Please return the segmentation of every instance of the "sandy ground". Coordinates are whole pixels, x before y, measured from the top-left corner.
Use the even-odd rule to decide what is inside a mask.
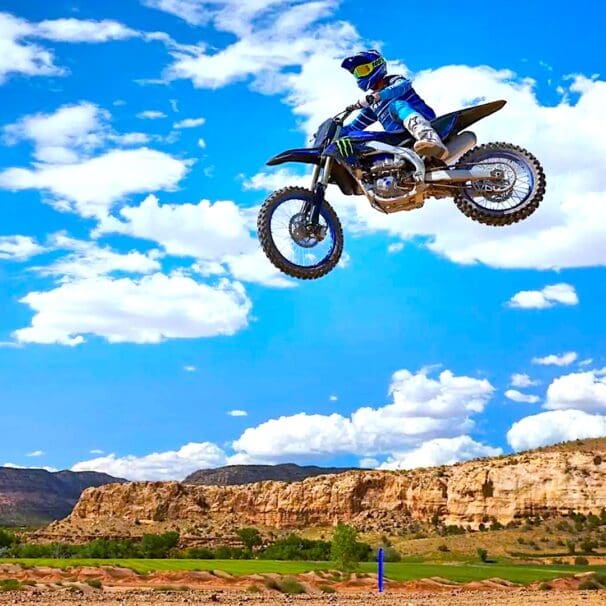
[[[288,605],[295,606],[361,606],[369,604],[380,606],[602,606],[606,603],[606,591],[533,591],[518,589],[507,591],[452,592],[437,594],[422,592],[379,596],[375,593],[368,593],[352,595],[308,596],[287,596],[264,594],[252,596],[231,591],[227,592],[185,591],[166,592],[134,590],[130,591],[100,590],[88,591],[83,589],[81,593],[71,590],[37,590],[0,593],[0,606],[24,606],[28,605],[43,606],[169,606],[219,604],[234,606]]]

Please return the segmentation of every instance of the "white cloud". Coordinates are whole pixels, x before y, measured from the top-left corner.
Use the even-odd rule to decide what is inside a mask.
[[[0,236],[0,260],[12,260],[21,261],[26,260],[33,256],[40,254],[46,250],[45,248],[40,245],[32,238],[28,236],[17,235],[11,236]]]
[[[173,126],[173,128],[178,129],[186,129],[198,127],[205,123],[205,118],[189,118],[176,122]]]
[[[366,469],[374,469],[379,467],[380,463],[377,459],[370,457],[366,457],[368,458],[364,458],[360,459],[359,463],[359,467]]]
[[[190,373],[193,373],[197,371],[197,367],[193,365],[187,365],[183,367],[183,370]]]
[[[392,243],[388,245],[388,252],[391,253],[396,253],[402,251],[404,247],[404,243],[402,242],[395,242],[397,243]]]
[[[116,272],[140,274],[147,274],[160,270],[161,266],[157,259],[158,251],[151,251],[145,254],[134,250],[126,253],[118,253],[107,247],[101,247],[93,242],[82,241],[73,239],[61,234],[57,234],[51,240],[53,249],[66,249],[72,252],[49,265],[33,268],[41,274],[59,276],[64,281],[80,278],[93,278]]]
[[[334,402],[338,400],[338,396],[336,395],[330,395],[329,398],[329,400]]]
[[[557,304],[572,306],[577,305],[579,301],[575,288],[571,284],[561,283],[545,286],[541,291],[520,291],[513,296],[508,303],[509,307],[525,309],[539,309],[550,308]]]
[[[192,25],[200,25],[206,23],[210,16],[205,5],[210,3],[199,0],[141,0],[142,4],[150,8],[158,9],[172,14],[186,21]]]
[[[113,150],[96,157],[75,163],[56,165],[40,165],[33,169],[11,168],[0,173],[0,188],[16,191],[31,189],[39,189],[49,193],[56,207],[65,210],[72,210],[85,217],[104,217],[115,203],[135,193],[144,193],[160,190],[173,190],[186,173],[189,163],[171,156],[166,153],[145,148],[130,150]]]
[[[196,204],[160,204],[156,196],[148,196],[140,205],[124,207],[120,211],[120,220],[113,217],[107,219],[100,224],[97,233],[120,233],[155,241],[170,255],[192,257],[199,261],[197,267],[203,275],[225,273],[225,265],[237,280],[255,282],[274,287],[287,287],[295,286],[274,268],[260,249],[253,232],[255,224],[255,209],[244,210],[231,201],[220,201],[213,203],[205,199]]]
[[[30,76],[42,76],[61,75],[63,70],[54,65],[54,56],[51,52],[33,43],[24,41],[24,39],[33,33],[33,27],[29,22],[19,19],[8,13],[0,13],[0,85],[12,74],[22,74]]]
[[[198,147],[202,148],[200,149],[205,149],[206,147],[206,143],[204,139],[203,138],[199,138],[197,142]]]
[[[541,381],[532,379],[526,374],[519,373],[515,373],[511,375],[511,387],[524,388],[539,385]]]
[[[285,460],[294,456],[316,456],[332,454],[353,454],[365,456],[399,452],[420,446],[423,442],[441,437],[454,437],[471,429],[473,425],[472,414],[482,412],[494,389],[488,381],[464,376],[455,376],[449,371],[443,371],[436,380],[428,377],[426,369],[414,374],[407,370],[400,370],[393,374],[390,392],[393,397],[393,403],[375,409],[368,407],[357,409],[348,417],[335,413],[328,415],[301,413],[269,420],[255,427],[248,428],[233,445],[235,451],[255,460],[274,461]]]
[[[531,360],[535,364],[546,366],[551,365],[560,366],[567,366],[575,362],[578,356],[577,352],[567,352],[559,355],[555,354],[548,355],[544,357],[536,357]]]
[[[165,113],[161,111],[151,110],[146,110],[137,114],[137,117],[141,119],[152,120],[162,119],[167,117]]]
[[[104,454],[104,451],[100,449],[92,449],[89,451],[91,455],[92,454],[99,455]]]
[[[514,450],[518,451],[570,440],[600,437],[606,435],[606,415],[590,414],[580,410],[554,410],[526,417],[514,423],[507,434],[507,440]]]
[[[80,20],[72,18],[41,21],[35,25],[35,36],[55,41],[68,42],[102,43],[112,40],[121,40],[138,36],[139,33],[114,20]]]
[[[26,454],[27,457],[38,457],[46,455],[44,454],[46,453],[42,450],[36,450]]]
[[[421,467],[428,467],[452,464],[461,461],[479,458],[497,456],[502,454],[502,449],[485,445],[474,440],[470,436],[463,435],[452,438],[439,438],[425,442],[415,449],[401,453],[396,453],[380,466],[381,469],[411,469]]]
[[[208,442],[196,443],[191,442],[183,446],[178,450],[153,453],[143,456],[129,455],[120,457],[113,453],[105,456],[77,463],[72,466],[72,471],[96,471],[131,480],[181,480],[189,474],[199,469],[216,467],[222,465],[226,462],[225,453],[216,445]]]
[[[546,409],[555,410],[575,409],[587,412],[606,412],[606,369],[573,373],[554,379],[548,388],[546,402],[544,406]]]
[[[101,21],[69,19],[46,20],[39,23],[32,23],[6,12],[0,12],[0,85],[12,74],[22,74],[28,76],[59,76],[67,73],[64,69],[55,65],[53,52],[31,41],[36,38],[60,42],[77,43],[95,43],[126,39],[140,34],[118,22],[110,20]]]
[[[107,125],[109,114],[92,103],[85,102],[75,105],[67,105],[50,114],[37,114],[24,117],[16,123],[5,127],[4,133],[6,141],[11,145],[23,140],[32,140],[35,145],[35,157],[38,161],[53,163],[67,163],[76,162],[80,158],[101,145],[106,135]]]
[[[251,303],[240,284],[223,279],[214,287],[179,274],[167,275],[156,273],[139,279],[101,277],[80,279],[65,283],[49,291],[28,293],[21,301],[31,307],[34,312],[31,326],[15,331],[14,336],[19,343],[31,343],[77,345],[83,342],[86,335],[97,335],[111,342],[157,343],[165,339],[210,337],[220,335],[231,335],[247,326]]]
[[[521,403],[527,403],[534,404],[539,402],[540,398],[537,396],[523,393],[515,389],[510,389],[505,392],[505,397],[513,401]]]
[[[247,411],[243,410],[236,409],[234,410],[228,411],[227,415],[234,417],[244,417],[248,415]]]

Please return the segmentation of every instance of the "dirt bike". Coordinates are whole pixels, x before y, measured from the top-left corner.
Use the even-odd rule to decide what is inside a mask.
[[[464,109],[441,116],[431,122],[448,149],[448,156],[443,160],[422,158],[413,151],[414,139],[407,131],[385,132],[354,131],[341,138],[344,122],[357,108],[354,104],[321,124],[309,148],[287,150],[270,159],[266,164],[273,166],[288,162],[314,164],[310,188],[286,187],[272,193],[262,205],[258,217],[258,236],[263,249],[272,264],[289,276],[304,279],[316,279],[327,274],[337,265],[343,250],[343,232],[339,217],[325,197],[327,185],[334,182],[345,195],[365,195],[373,208],[384,213],[390,213],[421,208],[428,198],[453,197],[458,209],[474,221],[493,226],[509,225],[527,218],[536,210],[544,196],[546,185],[545,174],[538,160],[525,149],[506,143],[490,143],[478,146],[475,134],[465,129],[502,108],[507,103],[501,100]]]

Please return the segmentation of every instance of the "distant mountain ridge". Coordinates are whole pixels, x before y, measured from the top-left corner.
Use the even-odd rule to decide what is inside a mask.
[[[63,518],[69,514],[85,489],[91,487],[97,487],[112,483],[122,483],[127,481],[107,474],[89,471],[81,472],[64,471],[50,472],[43,469],[20,469],[0,466],[0,525],[36,525]]]
[[[241,485],[264,481],[273,481],[294,482],[301,481],[307,478],[323,475],[332,475],[339,474],[354,470],[360,471],[360,468],[350,468],[307,466],[300,466],[296,464],[278,464],[276,465],[233,465],[210,469],[199,470],[186,477],[183,483],[188,484],[214,486],[220,486]]]

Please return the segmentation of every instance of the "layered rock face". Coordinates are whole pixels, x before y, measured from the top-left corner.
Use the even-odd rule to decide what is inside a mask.
[[[536,515],[551,516],[572,512],[599,512],[606,504],[606,458],[602,449],[585,449],[581,451],[535,452],[489,460],[474,461],[449,467],[397,472],[383,471],[354,471],[339,475],[321,476],[294,483],[268,481],[238,486],[196,486],[170,482],[141,482],[92,488],[84,492],[71,515],[64,522],[54,525],[54,530],[64,535],[79,528],[80,533],[111,527],[163,525],[194,526],[212,524],[215,529],[248,525],[279,529],[294,529],[315,526],[330,526],[340,521],[353,524],[361,530],[395,531],[413,520],[430,521],[435,515],[445,524],[476,527],[491,518],[505,524],[517,518]]]

